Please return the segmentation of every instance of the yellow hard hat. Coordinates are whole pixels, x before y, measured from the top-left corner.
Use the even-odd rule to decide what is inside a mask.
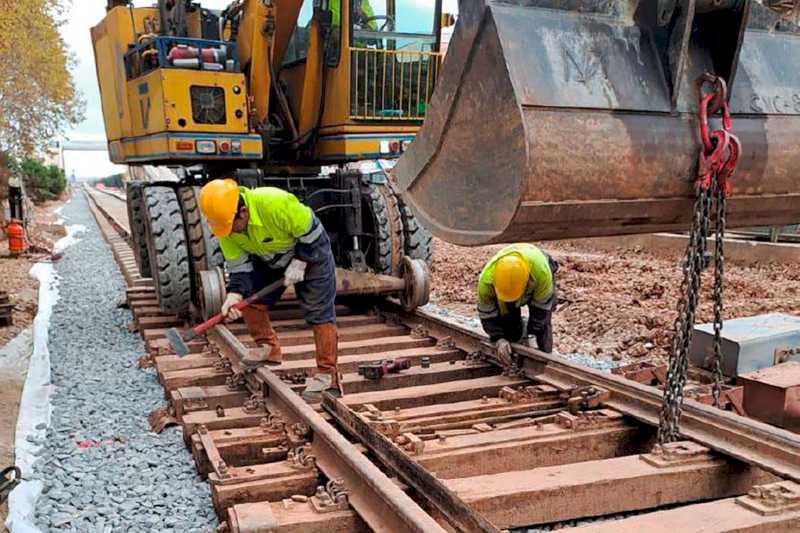
[[[239,187],[233,179],[216,179],[206,184],[200,191],[199,200],[200,209],[206,218],[214,235],[218,237],[228,236],[231,232],[239,201]]]
[[[501,258],[497,261],[494,278],[496,295],[500,301],[509,302],[515,302],[521,298],[527,286],[530,273],[529,265],[518,255],[513,254]]]

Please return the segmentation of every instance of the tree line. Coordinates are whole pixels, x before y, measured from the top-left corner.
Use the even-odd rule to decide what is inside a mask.
[[[75,61],[59,31],[68,12],[70,0],[0,0],[0,204],[8,197],[8,183],[12,172],[18,172],[30,185],[29,192],[43,199],[59,196],[67,184],[62,172],[56,168],[43,165],[37,158],[54,138],[63,132],[67,127],[77,125],[83,118],[85,104],[76,89],[70,70]],[[3,222],[0,208],[0,227]]]

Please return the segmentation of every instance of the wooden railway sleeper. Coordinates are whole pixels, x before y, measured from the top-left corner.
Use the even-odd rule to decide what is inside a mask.
[[[271,424],[265,416],[259,426],[208,431],[209,436],[220,456],[224,458],[226,463],[233,466],[247,466],[254,465],[287,459],[290,453],[296,453],[297,448],[292,449],[283,424]],[[215,470],[206,450],[206,446],[199,433],[195,432],[191,439],[191,450],[198,472],[203,476]]]

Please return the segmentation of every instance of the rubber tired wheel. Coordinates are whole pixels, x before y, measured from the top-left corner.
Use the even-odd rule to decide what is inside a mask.
[[[189,255],[187,249],[183,218],[175,191],[171,187],[157,186],[148,186],[144,191],[145,218],[147,225],[147,242],[152,274],[160,309],[164,313],[182,315],[189,311],[191,291]]]
[[[404,251],[406,256],[423,261],[429,266],[433,263],[433,241],[431,233],[419,223],[410,208],[403,202],[401,197],[397,196],[397,200],[399,205],[402,221],[404,233]]]
[[[177,195],[183,219],[186,236],[187,249],[190,258],[191,278],[191,287],[192,301],[199,306],[201,302],[198,276],[200,272],[214,269],[223,265],[223,259],[218,240],[213,235],[200,211],[197,199],[201,188],[190,186],[182,186],[177,189]]]
[[[386,185],[378,184],[369,184],[362,196],[365,205],[364,226],[365,233],[372,234],[374,238],[364,249],[368,266],[379,274],[398,276],[402,275],[404,240],[401,213],[395,196]]]
[[[147,231],[144,213],[144,198],[143,193],[145,184],[142,182],[128,182],[126,188],[126,200],[129,224],[130,224],[131,244],[137,266],[142,277],[151,277],[152,275],[146,236]]]

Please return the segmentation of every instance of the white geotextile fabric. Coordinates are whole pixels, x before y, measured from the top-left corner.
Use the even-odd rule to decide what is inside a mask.
[[[50,356],[48,348],[48,330],[53,308],[58,300],[58,280],[52,263],[37,263],[31,268],[30,275],[39,280],[38,310],[32,327],[32,352],[20,404],[15,437],[15,450],[16,464],[23,472],[23,481],[10,493],[8,501],[9,513],[5,524],[11,533],[42,533],[34,524],[35,504],[42,491],[42,482],[38,480],[26,480],[26,475],[32,471],[32,467],[42,446],[38,443],[44,440],[50,421],[51,410],[50,399],[52,388],[50,381]],[[67,235],[56,243],[54,252],[60,252],[77,241],[75,236],[86,229],[83,225],[67,225]],[[16,349],[25,353],[18,344]],[[29,332],[28,343],[31,338]]]

